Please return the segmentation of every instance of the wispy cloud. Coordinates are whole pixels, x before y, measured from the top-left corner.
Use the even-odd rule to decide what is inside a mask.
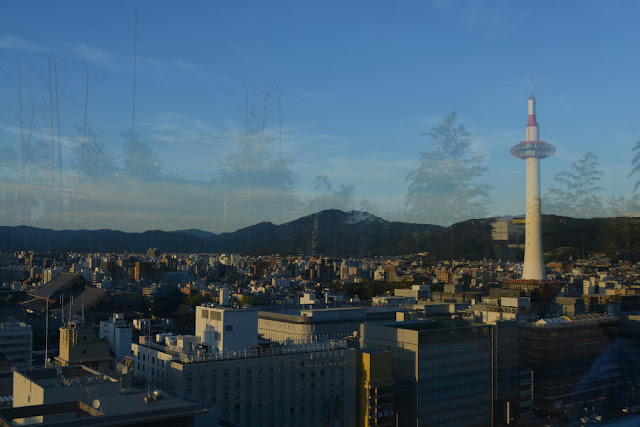
[[[197,69],[198,67],[196,64],[188,62],[181,60],[175,60],[171,63],[175,66],[182,69]]]
[[[110,67],[115,67],[109,54],[104,50],[95,46],[88,45],[85,43],[66,43],[65,46],[72,54],[81,59],[92,63]]]
[[[43,46],[33,42],[27,39],[26,38],[8,35],[0,35],[0,49],[9,50],[36,51],[42,52],[48,50]]]
[[[50,138],[50,131],[45,127],[38,127],[31,130],[31,137],[33,141],[37,140],[41,140],[48,141]],[[77,138],[71,136],[61,135],[60,140],[63,149],[68,150],[76,147],[79,142]],[[21,130],[18,126],[8,125],[6,126],[0,126],[0,130],[10,134],[17,138],[22,131],[26,133],[26,129]],[[54,134],[55,141],[56,145],[58,140]]]
[[[139,65],[147,66],[155,68],[176,68],[180,70],[195,70],[199,69],[198,65],[181,59],[167,59],[147,57],[138,58]]]

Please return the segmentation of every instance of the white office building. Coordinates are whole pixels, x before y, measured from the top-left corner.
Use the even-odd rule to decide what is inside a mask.
[[[122,361],[126,357],[131,355],[132,333],[132,329],[131,325],[127,323],[122,313],[116,313],[107,321],[100,321],[100,327],[99,338],[108,340],[110,344],[110,348],[118,361]]]
[[[235,351],[242,350],[249,347],[257,345],[258,329],[258,312],[254,310],[246,310],[218,307],[197,306],[196,309],[196,336],[200,337],[201,343],[216,349],[218,352]]]

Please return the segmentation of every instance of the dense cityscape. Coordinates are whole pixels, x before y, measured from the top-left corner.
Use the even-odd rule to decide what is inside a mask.
[[[445,1],[386,3],[206,2],[131,1],[93,2],[7,1],[0,18],[0,307],[0,426],[139,426],[526,427],[639,426],[640,417],[640,143],[638,139],[640,45],[639,2],[563,2]]]
[[[522,229],[521,220],[504,220],[493,223],[495,244],[505,255],[505,260],[437,261],[425,254],[389,257],[336,259],[319,256],[243,256],[239,254],[165,254],[151,248],[145,254],[5,253],[0,256],[2,311],[0,352],[3,356],[2,395],[3,408],[44,405],[19,417],[55,420],[57,411],[68,412],[72,401],[78,417],[105,417],[118,426],[124,414],[143,424],[161,419],[182,425],[412,425],[416,419],[419,425],[564,425],[570,422],[586,424],[631,415],[639,406],[640,271],[634,262],[613,262],[604,256],[566,262],[549,262],[546,266],[548,277],[564,285],[552,300],[534,291],[508,287],[522,276],[522,263],[508,260],[519,246],[509,243],[504,231]],[[6,409],[1,410],[2,417],[17,417]]]

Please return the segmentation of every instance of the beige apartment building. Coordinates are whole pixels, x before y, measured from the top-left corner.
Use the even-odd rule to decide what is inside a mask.
[[[83,364],[95,369],[108,369],[111,365],[113,357],[111,357],[109,341],[105,339],[97,339],[91,329],[83,327],[81,323],[75,322],[68,322],[66,325],[60,328],[60,341],[59,356],[55,357],[55,364],[58,366],[66,366]]]

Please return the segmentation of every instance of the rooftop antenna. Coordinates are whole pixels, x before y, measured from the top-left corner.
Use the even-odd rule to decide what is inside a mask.
[[[45,356],[44,367],[47,368],[48,366],[48,346],[49,324],[49,299],[47,296],[46,303],[46,320],[45,347]]]
[[[82,322],[86,321],[85,320],[84,305],[84,291],[81,295],[81,299],[82,317]]]
[[[147,373],[148,378],[147,385],[147,397],[151,398],[151,358],[150,360],[151,354],[151,316],[150,314],[148,325],[147,348],[147,362],[148,366]]]

